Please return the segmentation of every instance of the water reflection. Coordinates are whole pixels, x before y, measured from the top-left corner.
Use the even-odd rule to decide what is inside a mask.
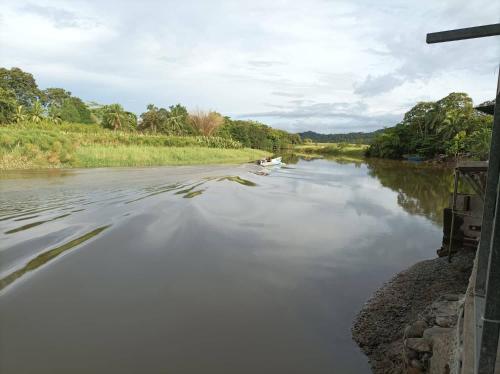
[[[47,251],[43,252],[30,261],[23,267],[9,274],[0,280],[0,290],[1,290],[13,282],[27,273],[40,267],[65,252],[72,249],[90,239],[96,236],[109,227],[110,225],[106,226],[100,227],[62,245]]]
[[[250,167],[157,168],[77,171],[62,176],[4,179],[0,182],[0,282],[0,329],[1,333],[0,370],[3,374],[36,372],[67,373],[69,368],[87,372],[126,373],[150,372],[195,373],[369,373],[367,362],[351,339],[350,326],[355,314],[375,289],[397,272],[419,260],[432,257],[441,239],[436,210],[428,200],[445,193],[439,172],[416,170],[401,163],[392,164],[348,159],[301,161],[287,158],[289,168],[274,168],[263,177]],[[24,229],[19,227],[43,222]]]
[[[424,164],[391,160],[368,158],[336,157],[324,157],[323,159],[331,161],[341,165],[352,165],[357,168],[366,165],[370,175],[377,179],[385,187],[389,188],[397,193],[397,203],[410,214],[423,216],[442,226],[443,218],[443,209],[449,205],[449,197],[453,187],[453,170],[448,167],[438,167]],[[291,153],[286,153],[283,160],[288,164],[296,164],[304,157]]]
[[[439,168],[406,162],[403,167],[401,161],[370,159],[363,161],[367,164],[370,175],[376,177],[384,187],[388,187],[397,193],[397,201],[399,205],[409,213],[415,215],[422,215],[435,222],[442,225],[443,215],[443,209],[448,206],[449,200],[449,196],[453,184],[452,169],[441,167]]]

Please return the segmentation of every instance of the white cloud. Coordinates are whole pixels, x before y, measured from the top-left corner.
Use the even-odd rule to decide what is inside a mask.
[[[495,89],[495,69],[500,51],[498,37],[430,46],[425,44],[425,33],[433,31],[498,22],[500,3],[487,0],[408,1],[326,0],[294,1],[241,0],[125,1],[4,0],[0,12],[0,66],[18,66],[33,73],[42,87],[55,86],[64,87],[85,99],[106,102],[118,101],[139,114],[149,102],[164,106],[180,102],[190,107],[210,108],[235,117],[250,113],[272,125],[293,130],[338,131],[362,131],[393,124],[417,100],[437,99],[452,91],[467,91],[475,101],[490,99]]]

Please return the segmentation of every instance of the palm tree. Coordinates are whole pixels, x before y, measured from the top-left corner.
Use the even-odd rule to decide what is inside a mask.
[[[148,129],[155,133],[160,126],[161,124],[161,114],[159,109],[152,104],[147,105],[147,112],[141,114],[142,122],[141,127],[144,129]]]
[[[24,112],[23,107],[24,106],[21,105],[17,106],[14,115],[14,120],[17,124],[26,120],[26,115]]]
[[[34,105],[31,111],[31,115],[30,120],[35,123],[39,123],[43,118],[43,108],[39,100],[37,100]]]
[[[104,113],[103,122],[104,126],[112,129],[116,131],[117,130],[122,128],[122,120],[125,113],[121,105],[117,104],[111,104],[104,107]]]

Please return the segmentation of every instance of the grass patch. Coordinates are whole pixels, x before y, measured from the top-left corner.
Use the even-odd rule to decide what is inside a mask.
[[[331,156],[360,157],[364,157],[365,152],[369,146],[361,144],[335,143],[317,143],[315,144],[309,144],[297,146],[295,148],[296,151],[301,154],[318,156],[316,155]]]
[[[212,136],[178,136],[143,134],[136,132],[123,132],[104,129],[97,125],[69,124],[56,125],[51,123],[42,122],[37,124],[27,123],[0,126],[0,170],[75,167],[138,166],[213,164],[222,163],[239,163],[253,161],[268,155],[265,151],[243,148],[241,143],[229,139]]]
[[[168,147],[138,146],[134,145],[128,146],[109,146],[95,145],[79,147],[76,152],[74,166],[79,167],[106,167],[139,166],[182,165],[209,164],[234,163],[242,163],[256,160],[264,157],[269,154],[264,151],[246,148],[240,149],[223,149],[200,147]]]

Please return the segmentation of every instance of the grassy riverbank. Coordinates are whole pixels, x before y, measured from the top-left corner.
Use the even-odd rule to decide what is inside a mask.
[[[227,163],[240,163],[252,161],[268,155],[270,153],[260,150],[245,148],[238,142],[220,137],[155,135],[133,132],[111,131],[96,125],[62,124],[54,124],[43,122],[38,124],[28,123],[13,124],[0,127],[0,170],[72,167],[140,166],[183,165]]]
[[[198,147],[163,147],[130,145],[126,146],[106,146],[97,145],[93,146],[80,147],[76,152],[76,160],[74,164],[77,167],[103,167],[136,166],[177,165],[185,165],[235,163],[243,163],[253,161],[265,157],[269,153],[259,150],[246,148],[238,149],[229,149]]]
[[[360,158],[364,157],[365,152],[369,146],[361,144],[335,143],[310,143],[308,144],[298,145],[294,147],[295,152],[300,155],[311,157],[318,156],[316,157],[331,156],[339,156],[356,158]]]

